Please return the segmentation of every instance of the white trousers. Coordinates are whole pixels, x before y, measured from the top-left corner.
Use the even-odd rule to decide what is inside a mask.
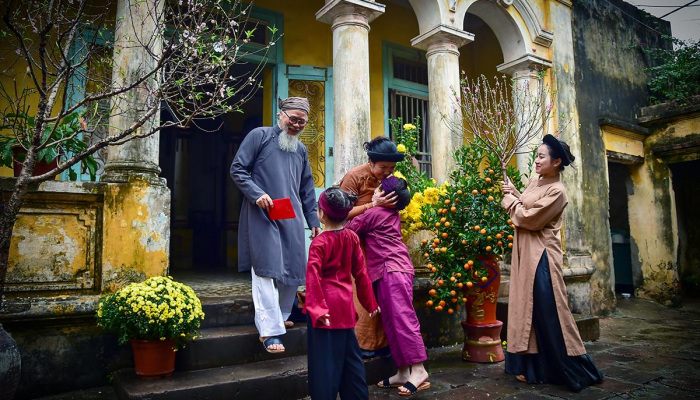
[[[261,337],[281,336],[287,332],[284,323],[290,315],[294,303],[294,299],[298,288],[297,286],[288,286],[274,279],[265,277],[260,277],[256,275],[253,268],[251,268],[253,302],[255,310],[255,325]]]

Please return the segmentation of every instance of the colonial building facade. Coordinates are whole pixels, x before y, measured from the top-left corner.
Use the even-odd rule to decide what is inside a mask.
[[[572,311],[587,315],[607,315],[616,309],[614,247],[608,197],[621,185],[612,171],[618,171],[619,163],[630,164],[634,192],[613,201],[627,203],[628,231],[621,233],[629,245],[630,287],[618,287],[669,304],[678,302],[678,237],[676,212],[672,183],[665,163],[646,145],[650,130],[640,126],[637,115],[646,102],[645,55],[623,48],[641,41],[664,44],[635,22],[641,12],[623,1],[527,0],[345,0],[310,1],[256,0],[251,18],[261,26],[276,27],[279,37],[257,33],[252,41],[263,45],[277,41],[267,56],[236,67],[244,70],[264,61],[263,88],[245,105],[243,114],[231,114],[210,123],[216,134],[196,129],[168,132],[108,149],[101,157],[104,167],[99,182],[51,181],[35,187],[16,225],[8,281],[8,298],[27,303],[26,311],[5,319],[27,345],[59,366],[58,355],[31,340],[39,335],[29,321],[60,320],[91,316],[100,296],[147,277],[193,270],[203,272],[236,267],[238,213],[243,199],[226,172],[240,143],[253,127],[276,124],[277,100],[291,95],[309,97],[312,110],[302,141],[307,145],[317,190],[333,185],[350,169],[367,161],[361,144],[378,135],[391,135],[388,118],[422,119],[419,166],[439,182],[447,180],[452,164],[452,152],[462,143],[442,118],[455,112],[455,95],[462,77],[506,75],[524,84],[538,79],[538,71],[547,71],[544,79],[557,93],[556,107],[568,122],[562,136],[570,145],[578,166],[567,170],[563,178],[570,201],[564,216],[565,272]],[[95,346],[102,339],[84,321],[78,345]],[[87,381],[100,383],[112,365],[104,362],[84,368],[94,374]],[[115,66],[127,71],[135,54],[115,54]],[[48,343],[58,342],[69,333],[63,327],[47,336]],[[26,375],[25,393],[39,393]],[[2,189],[11,189],[11,178],[2,179]],[[40,369],[37,362],[27,359],[28,368]],[[527,158],[518,158],[518,167],[526,168]],[[62,379],[46,375],[46,383]],[[688,134],[698,134],[695,124]],[[165,110],[159,118],[170,118]]]

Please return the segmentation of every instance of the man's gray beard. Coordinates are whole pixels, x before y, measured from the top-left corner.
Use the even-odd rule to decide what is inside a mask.
[[[279,135],[278,143],[281,150],[288,152],[293,153],[297,151],[299,141],[298,136],[301,132],[296,135],[292,135],[288,134],[288,130],[285,128]]]

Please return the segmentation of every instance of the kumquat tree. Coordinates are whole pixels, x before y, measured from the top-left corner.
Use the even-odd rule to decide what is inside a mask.
[[[499,183],[503,178],[498,157],[475,139],[474,143],[463,146],[454,156],[458,169],[451,174],[452,184],[443,185],[438,191],[437,201],[422,206],[422,223],[434,233],[434,238],[422,240],[423,257],[431,274],[431,278],[436,285],[429,292],[431,299],[425,303],[436,311],[446,311],[451,314],[460,309],[460,304],[468,302],[462,292],[474,286],[486,283],[488,272],[484,259],[488,257],[502,259],[512,250],[514,226],[500,204],[503,197]],[[518,188],[522,190],[521,174],[513,166],[507,166],[506,172]]]

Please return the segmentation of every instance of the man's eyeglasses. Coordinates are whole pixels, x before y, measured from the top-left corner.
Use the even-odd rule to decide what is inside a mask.
[[[286,111],[282,110],[282,114],[283,112],[287,117],[292,125],[297,125],[301,127],[305,126],[308,122],[306,119],[300,118],[293,116],[287,115]]]

